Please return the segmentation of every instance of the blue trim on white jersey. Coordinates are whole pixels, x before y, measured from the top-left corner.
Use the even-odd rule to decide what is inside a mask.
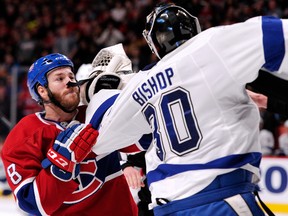
[[[281,64],[283,60],[285,53],[285,46],[283,29],[281,20],[277,18],[269,16],[263,16],[262,19],[263,42],[264,54],[266,63],[262,66],[272,72],[275,71],[279,70]]]
[[[215,169],[222,169],[239,168],[243,166],[248,163],[256,167],[259,167],[261,159],[261,153],[255,152],[253,153],[241,154],[235,155],[231,155],[214,160],[209,162],[205,164],[162,164],[158,166],[155,170],[151,171],[147,174],[147,179],[149,187],[151,183],[156,182],[180,173],[190,171],[196,170]]]
[[[157,64],[159,62],[152,62],[151,64],[147,65],[142,69],[140,70],[142,71],[149,70]]]
[[[112,106],[119,94],[119,93],[115,95],[114,95],[106,100],[107,101],[104,101],[94,113],[90,121],[91,124],[94,129],[98,129],[99,126],[102,120],[103,116],[108,109]]]
[[[148,134],[145,134],[141,137],[139,141],[138,141],[142,148],[146,150],[148,150],[148,149],[150,146],[153,139],[153,137],[152,133]]]

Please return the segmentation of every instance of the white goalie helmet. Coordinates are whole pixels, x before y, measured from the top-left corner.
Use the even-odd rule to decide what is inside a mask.
[[[121,89],[125,86],[132,76],[133,73],[131,60],[127,56],[125,52],[122,43],[101,49],[98,53],[89,67],[83,66],[84,71],[87,70],[88,77],[83,76],[79,71],[82,66],[78,70],[82,78],[78,80],[80,85],[83,86],[84,90],[82,90],[81,99],[82,103],[87,105],[90,101],[93,95],[102,89]],[[77,78],[78,71],[75,77]]]

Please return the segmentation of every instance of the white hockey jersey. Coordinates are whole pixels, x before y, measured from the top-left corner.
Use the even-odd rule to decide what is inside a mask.
[[[247,94],[245,90],[245,84],[251,82],[257,77],[259,69],[263,67],[270,71],[279,73],[288,74],[288,58],[285,49],[288,45],[288,21],[269,17],[256,17],[243,23],[209,29],[194,37],[166,56],[149,70],[139,72],[119,95],[111,109],[103,118],[99,130],[99,136],[96,144],[92,150],[97,154],[108,153],[136,142],[145,134],[153,133],[153,139],[146,155],[147,171],[147,176],[152,196],[152,204],[156,205],[155,198],[165,198],[169,200],[178,200],[191,196],[206,187],[218,175],[230,172],[238,168],[249,170],[255,174],[255,181],[259,181],[259,165],[261,158],[261,149],[258,138],[259,132],[259,110]]]

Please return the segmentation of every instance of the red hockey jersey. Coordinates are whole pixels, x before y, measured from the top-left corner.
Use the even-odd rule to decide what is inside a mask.
[[[61,181],[57,179],[51,174],[49,169],[43,169],[41,163],[46,157],[47,150],[53,145],[55,139],[59,132],[65,129],[65,124],[60,123],[48,120],[44,118],[44,113],[36,113],[24,117],[13,129],[8,136],[4,144],[2,151],[2,157],[6,172],[7,180],[13,192],[19,207],[25,211],[37,215],[79,215],[132,216],[137,215],[137,207],[131,195],[125,178],[120,168],[118,152],[114,152],[106,155],[100,155],[96,157],[94,153],[90,153],[80,165],[79,183],[73,180],[66,182]],[[86,112],[78,112],[82,114]]]

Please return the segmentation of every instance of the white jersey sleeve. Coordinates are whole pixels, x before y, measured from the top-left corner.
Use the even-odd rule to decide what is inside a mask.
[[[152,130],[151,129],[143,114],[141,114],[140,106],[129,102],[129,98],[121,97],[116,99],[117,103],[125,105],[122,107],[120,106],[116,108],[119,112],[114,112],[111,114],[109,109],[105,114],[101,123],[99,127],[99,132],[104,128],[110,128],[115,132],[114,136],[107,135],[104,131],[100,133],[96,144],[93,149],[94,152],[99,155],[99,154],[108,153],[116,149],[120,149],[128,146],[139,141],[144,134],[150,134]],[[88,106],[86,116],[87,122],[91,121],[93,114],[96,118],[97,116],[96,112],[98,112],[102,109],[101,106],[106,108],[108,106],[102,104],[106,104],[113,105],[106,102],[111,98],[118,95],[120,92],[120,90],[102,90],[93,96],[91,101]],[[132,79],[131,83],[137,83],[139,79],[140,81],[142,76],[147,76],[144,72],[140,72]],[[117,141],[120,137],[125,140],[124,144]],[[129,120],[131,124],[124,124],[121,122],[125,122]],[[126,136],[122,131],[129,131]],[[128,91],[130,90],[128,86],[124,88]],[[119,125],[115,124],[114,120],[120,123]],[[131,116],[131,113],[135,113],[135,115]],[[106,143],[106,145],[102,145],[101,143]],[[107,145],[107,143],[111,143],[111,145]],[[130,108],[128,110],[126,105]]]

